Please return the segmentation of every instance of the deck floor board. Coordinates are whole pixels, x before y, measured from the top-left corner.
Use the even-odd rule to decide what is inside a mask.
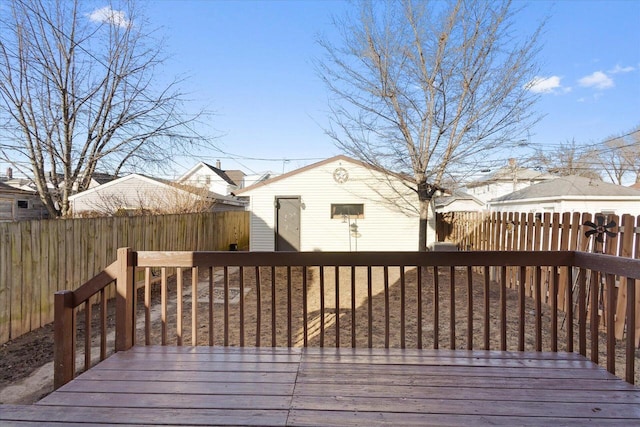
[[[577,354],[477,351],[326,348],[252,348],[139,346],[114,355],[33,405],[0,405],[1,426],[60,425],[262,425],[283,426],[328,425],[339,426],[362,425],[582,425],[586,424],[640,426],[640,388],[630,385]]]

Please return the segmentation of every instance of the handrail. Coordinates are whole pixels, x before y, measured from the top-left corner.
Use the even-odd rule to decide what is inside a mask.
[[[86,303],[85,314],[85,324],[90,329],[91,305],[87,303],[93,296],[102,293],[100,301],[102,311],[106,313],[106,299],[104,295],[104,289],[118,278],[118,260],[108,266],[101,272],[74,291],[66,290],[55,292],[54,297],[55,310],[54,333],[54,387],[57,388],[64,384],[75,376],[76,331],[75,309]],[[106,314],[103,313],[101,325],[101,345],[100,352],[102,361],[106,356]],[[85,347],[85,352],[90,360],[90,351]],[[90,339],[90,332],[85,335]]]
[[[286,344],[293,346],[292,301],[302,299],[302,345],[309,346],[309,331],[317,327],[321,347],[327,330],[335,331],[335,345],[340,346],[341,321],[351,325],[351,347],[357,344],[355,304],[356,268],[366,268],[368,328],[368,347],[372,346],[372,316],[384,316],[385,346],[389,344],[390,270],[399,270],[398,286],[400,293],[400,344],[404,349],[407,333],[406,312],[417,312],[417,347],[422,348],[423,332],[430,320],[433,324],[433,344],[436,349],[441,341],[438,325],[443,321],[441,288],[449,292],[449,307],[455,307],[456,288],[467,293],[466,313],[452,310],[449,315],[449,347],[456,349],[456,316],[467,315],[467,348],[472,350],[474,334],[473,291],[480,288],[484,299],[483,320],[475,323],[484,339],[484,349],[507,350],[507,323],[518,323],[518,350],[525,350],[524,327],[528,312],[525,296],[533,298],[533,320],[527,320],[529,326],[535,328],[535,351],[543,350],[543,332],[551,335],[551,351],[558,351],[559,312],[564,311],[568,317],[577,321],[578,352],[586,356],[589,338],[592,361],[598,362],[599,321],[606,322],[607,369],[615,374],[615,327],[626,331],[626,381],[634,383],[637,310],[635,304],[640,271],[640,260],[571,251],[540,251],[414,252],[276,252],[182,252],[134,251],[122,247],[118,252],[118,260],[73,292],[65,291],[56,293],[55,358],[55,388],[73,379],[75,372],[75,309],[85,304],[85,323],[90,328],[91,297],[101,293],[102,323],[101,360],[105,357],[106,337],[105,288],[116,280],[116,351],[126,350],[135,344],[136,302],[134,278],[136,271],[144,271],[145,344],[150,342],[151,269],[161,268],[160,292],[162,299],[162,345],[166,344],[167,322],[168,268],[176,268],[175,288],[177,305],[176,332],[178,346],[183,344],[183,318],[184,272],[190,270],[192,301],[197,299],[199,272],[208,273],[209,345],[213,345],[214,299],[214,269],[221,272],[222,307],[216,310],[216,316],[222,316],[224,345],[231,345],[230,331],[239,329],[236,345],[262,345],[260,334],[271,319],[271,346],[276,346],[276,284],[283,286],[287,306],[278,319],[286,319]],[[384,268],[384,305],[379,313],[372,309],[371,268]],[[615,282],[616,275],[622,277],[625,285],[618,292],[627,292],[626,321],[618,322],[614,315]],[[238,268],[238,324],[230,324],[230,268]],[[317,318],[309,319],[308,281],[312,270],[318,275],[314,286],[319,286]],[[255,287],[255,319],[251,326],[246,320],[245,288]],[[351,304],[340,300],[340,274],[351,284]],[[566,323],[566,351],[573,351],[574,321]],[[302,288],[293,292],[292,269],[302,269]],[[422,283],[426,274],[435,282],[433,294],[423,296]],[[198,304],[191,303],[191,331],[198,331]],[[552,307],[548,327],[543,331],[542,303]],[[90,331],[85,333],[85,370],[90,366]],[[416,283],[407,284],[406,268],[418,267]],[[514,288],[518,296],[511,309],[507,306],[508,288]],[[417,306],[405,305],[406,292],[417,293]],[[500,342],[492,348],[490,328],[497,328]],[[248,325],[255,334],[255,342],[244,340]],[[498,302],[490,296],[491,283],[497,283]],[[450,278],[437,283],[441,271],[446,271]],[[245,278],[250,272],[255,283],[245,284]],[[340,272],[337,267],[350,268],[350,274]],[[198,337],[192,333],[192,345],[198,345]],[[277,268],[284,269],[283,277],[276,274]],[[605,304],[594,308],[593,300]],[[422,297],[431,299],[428,308]],[[606,312],[600,317],[597,311],[602,308]],[[461,285],[460,278],[466,278],[466,285]],[[327,304],[335,303],[335,308],[329,309]],[[600,288],[607,290],[601,298]],[[270,317],[262,312],[270,309]]]

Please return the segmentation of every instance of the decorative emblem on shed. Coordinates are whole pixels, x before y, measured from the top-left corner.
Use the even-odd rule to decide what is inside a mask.
[[[341,167],[339,167],[334,170],[333,177],[336,182],[340,183],[344,183],[348,180],[349,176],[347,170]]]
[[[615,232],[609,230],[616,226],[615,221],[611,221],[605,225],[605,216],[596,216],[596,220],[597,224],[590,221],[586,221],[583,225],[591,228],[592,229],[585,232],[585,236],[588,237],[595,234],[596,236],[595,238],[596,242],[603,243],[605,234],[612,238],[616,236]]]

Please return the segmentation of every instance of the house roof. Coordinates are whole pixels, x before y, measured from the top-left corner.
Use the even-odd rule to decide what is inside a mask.
[[[109,187],[114,186],[122,182],[132,179],[140,179],[168,189],[177,189],[182,191],[189,192],[192,187],[180,184],[177,184],[166,180],[155,178],[140,174],[130,174],[116,179],[115,179],[104,184],[99,185],[85,191],[70,196],[69,199],[71,201],[77,198],[82,197]],[[244,205],[244,202],[238,200],[232,197],[226,196],[213,192],[208,191],[207,197],[227,204],[240,205]],[[198,191],[202,191],[199,188]]]
[[[579,176],[565,176],[546,181],[536,184],[492,200],[491,202],[499,202],[556,197],[576,197],[576,196],[589,198],[608,197],[620,197],[640,200],[640,191],[635,189]]]
[[[501,182],[513,182],[514,179],[519,181],[550,180],[556,178],[556,176],[526,168],[516,167],[515,169],[510,166],[506,166],[501,168],[492,174],[484,178],[466,184],[466,188],[471,188],[492,183]]]
[[[31,195],[35,195],[36,193],[37,192],[31,190],[27,190],[9,185],[2,182],[0,182],[0,193],[9,193],[16,194]]]
[[[92,175],[92,179],[96,181],[99,184],[104,184],[113,180],[117,179],[117,176],[105,173],[104,173],[97,172]]]
[[[443,196],[438,196],[434,198],[434,202],[436,207],[442,207],[447,206],[456,201],[463,200],[468,200],[476,202],[479,206],[483,206],[485,204],[475,197],[467,193],[457,190],[455,190],[451,195]]]
[[[243,179],[246,175],[243,171],[239,170],[226,170],[228,171],[224,171],[224,172],[227,176],[236,186],[240,187],[240,186],[243,181]]]
[[[395,173],[391,171],[385,170],[370,164],[360,161],[344,155],[338,155],[333,157],[314,163],[292,171],[259,182],[234,192],[237,195],[268,185],[312,169],[337,161],[345,161],[365,168],[379,171],[391,175],[395,176],[403,180],[407,180],[408,176]]]
[[[232,185],[237,186],[237,185],[231,177],[224,171],[211,165],[204,162],[201,162],[202,164],[210,169],[224,180],[229,184]]]

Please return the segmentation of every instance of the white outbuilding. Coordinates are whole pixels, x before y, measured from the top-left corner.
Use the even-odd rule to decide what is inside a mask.
[[[251,215],[250,228],[250,251],[418,251],[419,224],[418,201],[416,193],[400,175],[380,170],[343,155],[339,155],[245,188],[236,192],[237,197],[248,198]],[[436,241],[433,209],[430,209],[427,236],[427,244]]]

